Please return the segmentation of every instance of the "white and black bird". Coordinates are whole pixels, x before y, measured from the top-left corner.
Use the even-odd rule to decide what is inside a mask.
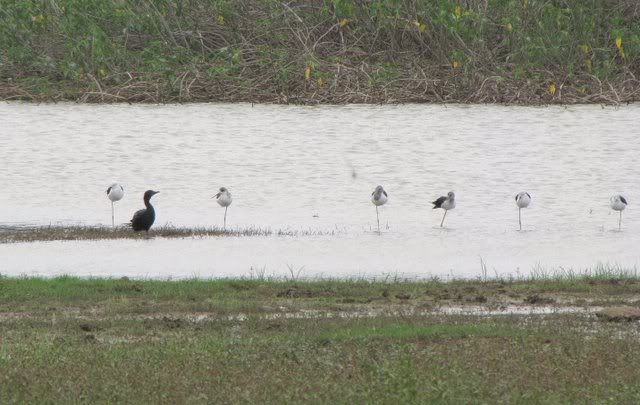
[[[519,192],[515,197],[515,201],[518,208],[519,226],[519,230],[522,230],[521,211],[522,208],[526,208],[530,205],[531,201],[531,197],[529,193],[525,192]]]
[[[112,227],[115,227],[114,210],[114,203],[122,199],[124,195],[124,189],[122,185],[115,182],[110,185],[106,191],[107,196],[110,201],[112,206]]]
[[[432,202],[433,206],[433,209],[441,208],[445,211],[441,222],[440,227],[443,227],[444,220],[448,211],[454,209],[456,205],[455,195],[453,191],[449,191],[447,196],[442,196]]]
[[[371,195],[371,202],[375,205],[376,209],[377,223],[378,229],[378,233],[380,233],[379,215],[378,210],[378,206],[382,206],[386,203],[388,199],[388,193],[384,190],[382,186],[378,185],[375,189]]]
[[[226,187],[221,187],[216,195],[211,198],[217,198],[217,203],[221,206],[225,208],[224,221],[223,229],[226,229],[226,221],[227,211],[232,202],[232,196]]]
[[[621,230],[622,211],[626,209],[627,205],[627,201],[625,197],[621,195],[617,194],[619,195],[615,195],[610,198],[610,206],[612,210],[620,212],[619,213],[619,230]]]

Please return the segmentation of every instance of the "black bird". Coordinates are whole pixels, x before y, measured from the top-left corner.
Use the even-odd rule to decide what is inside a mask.
[[[157,191],[148,190],[144,194],[144,203],[146,207],[145,209],[138,210],[134,215],[130,222],[131,222],[131,226],[134,231],[144,231],[148,232],[155,220],[155,211],[153,207],[150,202],[151,197],[160,192]]]

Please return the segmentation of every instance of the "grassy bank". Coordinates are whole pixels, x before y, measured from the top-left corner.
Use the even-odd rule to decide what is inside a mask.
[[[149,280],[53,278],[0,278],[0,402],[25,402],[257,402],[275,403],[308,401],[334,403],[517,402],[636,402],[640,396],[636,323],[606,322],[587,311],[541,315],[529,314],[476,315],[448,313],[442,309],[460,307],[494,309],[502,306],[526,308],[605,305],[625,303],[635,307],[640,297],[640,279],[630,273],[570,277],[547,277],[520,281],[386,282],[349,281],[223,280],[153,281]]]
[[[328,0],[283,2],[271,0],[156,0],[136,2],[88,0],[18,1],[3,0],[0,9],[0,100],[76,100],[94,102],[182,102],[201,101],[302,103],[495,102],[530,104],[553,103],[617,103],[637,100],[640,93],[640,5],[634,0]]]

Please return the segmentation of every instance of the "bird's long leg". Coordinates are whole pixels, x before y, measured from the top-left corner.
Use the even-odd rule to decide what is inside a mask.
[[[445,210],[444,213],[440,226],[442,228],[443,226],[444,220],[446,216],[447,212],[447,210]]]
[[[621,229],[621,223],[622,215],[622,211],[620,211],[619,220],[619,232]]]
[[[522,230],[521,215],[521,208],[519,208],[519,228],[520,232]]]
[[[227,230],[226,229],[226,221],[227,211],[228,207],[225,207],[225,212],[224,216],[223,229]]]
[[[112,227],[115,227],[114,216],[114,203],[115,202],[111,201],[112,209]]]
[[[379,215],[378,210],[378,206],[376,206],[376,210],[377,222],[378,233],[380,233]]]

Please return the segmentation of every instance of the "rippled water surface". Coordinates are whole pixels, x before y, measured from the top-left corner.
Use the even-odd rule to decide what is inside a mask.
[[[430,106],[426,105],[301,107],[252,105],[46,105],[0,103],[0,225],[77,224],[110,224],[110,204],[104,192],[113,179],[125,184],[126,197],[116,205],[117,222],[125,223],[142,204],[142,193],[149,188],[162,191],[154,199],[158,225],[209,226],[222,224],[223,210],[211,198],[219,186],[227,186],[235,197],[228,214],[228,226],[320,231],[321,236],[212,238],[206,239],[32,243],[0,245],[0,274],[60,274],[186,277],[248,276],[253,272],[282,275],[300,271],[302,276],[377,276],[388,274],[415,276],[448,275],[467,277],[479,276],[482,260],[490,275],[531,271],[535,268],[586,268],[602,263],[632,267],[640,260],[640,126],[640,106],[605,108],[598,106],[532,108],[492,106]],[[456,191],[457,208],[447,215],[444,229],[439,228],[442,211],[432,210],[429,202],[450,190]],[[380,209],[383,234],[375,234],[376,211],[369,199],[374,187],[381,183],[389,193],[389,202]],[[623,231],[617,232],[617,216],[607,208],[610,195],[622,191],[631,203],[623,216]],[[523,211],[524,231],[519,233],[514,195],[524,189],[534,197],[531,207]]]

